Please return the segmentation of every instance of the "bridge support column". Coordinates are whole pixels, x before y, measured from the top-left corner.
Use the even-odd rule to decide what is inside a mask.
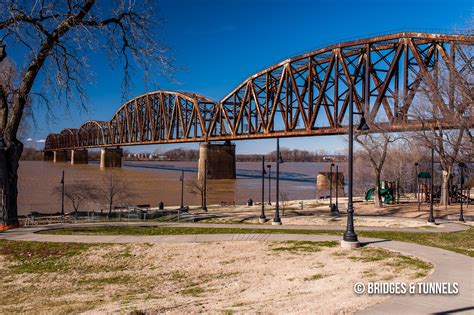
[[[60,150],[58,151],[54,151],[53,160],[54,163],[67,162],[68,158],[67,157],[67,151],[65,150]]]
[[[122,167],[123,149],[119,148],[104,148],[106,149],[101,149],[100,162],[100,166],[101,168],[105,168]]]
[[[84,149],[85,150],[71,150],[71,163],[72,165],[77,164],[88,164],[88,151]]]
[[[235,179],[236,175],[235,144],[231,144],[229,141],[224,144],[216,144],[204,143],[200,144],[199,152],[198,175],[198,179],[203,178],[206,167],[207,169],[207,179]]]
[[[316,182],[317,186],[321,186],[328,187],[330,186],[330,180],[331,182],[330,173],[328,172],[319,172],[316,178]],[[339,188],[342,188],[344,184],[344,175],[341,171],[337,176],[335,170],[332,175],[332,185],[333,189],[335,189],[336,183],[336,174],[339,182],[339,185],[338,183]]]
[[[54,159],[54,152],[52,151],[43,151],[43,161],[53,161]]]

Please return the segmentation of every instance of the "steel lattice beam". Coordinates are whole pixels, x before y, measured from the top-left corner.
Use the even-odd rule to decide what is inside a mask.
[[[354,103],[358,111],[364,111],[371,124],[389,131],[407,131],[427,128],[430,122],[422,124],[411,116],[410,112],[416,109],[421,88],[428,90],[430,107],[449,116],[450,111],[458,110],[463,116],[468,107],[453,109],[454,90],[459,89],[471,98],[474,87],[472,50],[474,43],[474,36],[414,33],[400,33],[349,42],[327,47],[286,60],[249,77],[218,103],[199,94],[183,92],[159,91],[142,95],[126,102],[108,122],[88,121],[78,129],[65,129],[59,134],[49,134],[45,144],[45,150],[170,143],[267,138],[278,137],[343,134],[347,132],[347,117],[350,86],[352,85]],[[449,72],[449,85],[448,98],[439,93],[438,80]],[[473,126],[472,117],[468,116],[468,123]],[[445,127],[456,128],[446,122]]]

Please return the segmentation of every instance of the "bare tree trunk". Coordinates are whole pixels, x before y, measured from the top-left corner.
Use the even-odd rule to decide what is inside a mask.
[[[381,177],[380,170],[376,169],[375,172],[375,183],[374,188],[375,186],[374,193],[374,197],[375,207],[377,208],[381,208],[383,207],[380,190],[381,190],[380,183]]]
[[[1,184],[4,188],[5,197],[5,211],[6,211],[1,219],[0,226],[9,227],[18,226],[17,197],[18,192],[17,187],[18,177],[17,173],[20,157],[23,150],[23,145],[20,141],[16,140],[6,145],[6,150],[0,157],[0,168],[2,172]]]
[[[451,176],[451,167],[447,167],[447,170],[443,170],[442,175],[441,193],[440,196],[440,205],[444,205],[446,209],[449,204],[449,180]]]

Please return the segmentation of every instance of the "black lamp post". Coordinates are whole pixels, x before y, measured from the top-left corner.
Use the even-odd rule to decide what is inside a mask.
[[[333,171],[334,163],[331,163],[330,168],[329,180],[330,192],[330,200],[329,207],[332,214],[334,212],[333,208],[332,197],[332,189],[333,175]]]
[[[268,205],[271,205],[271,165],[269,165],[271,164],[267,165],[268,171]]]
[[[261,185],[262,183],[261,194],[261,214],[259,218],[259,222],[261,223],[265,223],[266,219],[265,212],[265,200],[264,202],[265,196],[264,191],[265,187],[265,183],[264,183],[266,171],[265,170],[265,156],[262,156],[262,172],[261,176],[262,178]]]
[[[465,220],[463,214],[463,207],[464,197],[463,192],[464,180],[463,171],[466,166],[466,164],[462,162],[459,163],[460,173],[460,183],[461,197],[460,210],[460,214],[459,221],[464,222],[465,222]]]
[[[433,211],[433,204],[434,184],[434,148],[432,148],[431,151],[431,173],[430,192],[430,199],[429,214],[428,223],[431,224],[435,224],[435,221]]]
[[[279,165],[284,162],[280,154],[279,139],[278,137],[277,140],[277,151],[276,172],[276,200],[275,215],[272,222],[272,225],[280,225],[282,224],[279,213]]]
[[[415,181],[416,187],[415,191],[416,193],[417,203],[418,211],[420,211],[420,204],[419,187],[418,171],[418,167],[419,163],[417,162],[413,165],[415,165]]]
[[[207,159],[205,159],[204,168],[203,188],[203,190],[202,207],[203,211],[207,212],[208,211],[207,204]]]
[[[184,210],[184,170],[183,168],[182,173],[180,178],[181,184],[181,202],[180,209],[183,210]]]
[[[65,183],[64,178],[65,173],[63,169],[62,173],[62,177],[60,182],[62,186],[62,190],[61,207],[61,213],[64,217],[64,204],[65,188]]]
[[[353,108],[353,86],[354,85],[350,84],[349,91],[349,147],[348,170],[348,201],[347,218],[347,222],[346,229],[343,236],[343,241],[349,243],[356,243],[356,247],[358,242],[357,234],[355,232],[353,218],[354,213],[353,204],[353,117],[354,113]],[[363,111],[360,113],[356,113],[362,115],[358,128],[356,129],[362,131],[369,130],[369,127],[366,122]]]
[[[334,212],[332,212],[332,215],[335,216],[339,216],[338,201],[338,196],[339,182],[339,178],[338,165],[336,165],[336,179],[335,196],[335,201]]]

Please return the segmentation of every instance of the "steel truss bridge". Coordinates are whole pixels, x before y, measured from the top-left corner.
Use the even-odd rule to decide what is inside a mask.
[[[472,127],[472,97],[474,89],[474,58],[473,54],[474,36],[418,33],[399,33],[390,35],[359,40],[333,45],[283,61],[249,77],[219,102],[195,93],[171,91],[157,91],[138,96],[122,105],[109,121],[87,121],[77,129],[68,128],[57,134],[51,134],[46,138],[45,151],[101,147],[246,139],[299,136],[345,134],[347,130],[349,94],[352,89],[352,98],[357,111],[364,112],[369,124],[390,131],[405,131],[418,130],[427,126],[413,117],[413,113],[423,104],[448,117],[454,110],[467,119]],[[455,107],[456,99],[461,94],[470,98],[468,105],[461,108]],[[442,79],[446,82],[447,92],[443,93],[440,87]]]

